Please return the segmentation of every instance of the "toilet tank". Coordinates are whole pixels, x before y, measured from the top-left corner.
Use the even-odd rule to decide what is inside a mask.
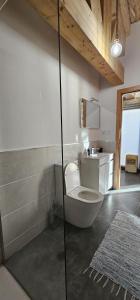
[[[80,186],[80,177],[79,168],[77,163],[72,163],[74,162],[70,163],[66,166],[65,171],[65,180],[66,194],[67,194],[77,187],[78,186]]]

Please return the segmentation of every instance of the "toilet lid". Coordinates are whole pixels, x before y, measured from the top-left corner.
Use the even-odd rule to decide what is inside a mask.
[[[66,166],[65,171],[65,177],[66,193],[72,192],[71,191],[78,186],[80,186],[80,176],[79,169],[76,163],[70,163]]]

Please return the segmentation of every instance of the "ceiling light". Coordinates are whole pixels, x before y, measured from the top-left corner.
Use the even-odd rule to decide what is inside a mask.
[[[119,39],[115,39],[111,46],[111,56],[115,58],[119,57],[121,55],[122,51],[122,45]]]

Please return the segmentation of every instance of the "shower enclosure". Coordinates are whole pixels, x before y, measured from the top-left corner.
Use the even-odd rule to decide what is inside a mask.
[[[0,39],[1,43],[0,56],[0,125],[0,209],[1,213],[0,256],[0,263],[5,265],[30,298],[34,300],[45,300],[66,299],[66,262],[64,216],[63,195],[63,151],[62,118],[61,64],[60,55],[59,16],[59,2],[56,1],[57,31],[53,30],[37,13],[30,3],[31,1],[8,0],[0,13]],[[57,181],[56,170],[58,165],[61,166],[61,176],[59,176],[59,185],[61,189],[61,203],[57,201],[56,188]],[[46,0],[46,8],[48,8]]]

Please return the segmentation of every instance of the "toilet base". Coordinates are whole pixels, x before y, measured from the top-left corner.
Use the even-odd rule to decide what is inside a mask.
[[[65,195],[65,220],[69,223],[77,227],[82,228],[86,228],[91,227],[99,211],[103,201],[101,201],[94,203],[88,203],[77,200],[72,198],[67,195]]]

